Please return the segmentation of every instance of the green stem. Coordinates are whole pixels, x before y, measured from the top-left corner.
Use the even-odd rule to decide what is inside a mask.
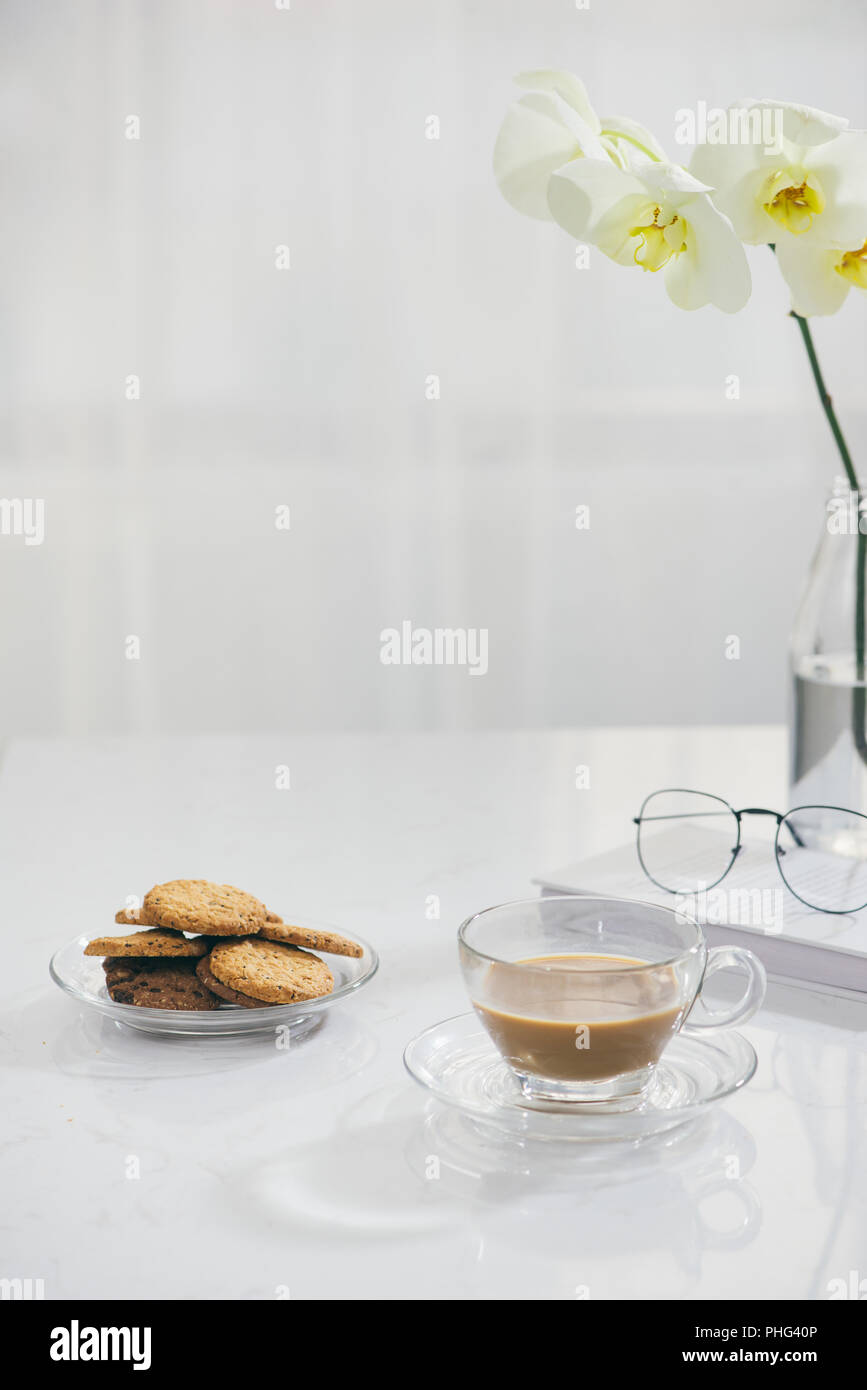
[[[808,357],[822,407],[836,443],[849,481],[853,491],[860,494],[860,486],[851,456],[833,407],[832,399],[827,390],[819,363],[807,318],[791,310],[790,315],[798,324]]]

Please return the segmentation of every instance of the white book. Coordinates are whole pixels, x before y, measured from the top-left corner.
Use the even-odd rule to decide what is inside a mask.
[[[808,908],[786,888],[777,869],[772,848],[767,843],[747,840],[733,867],[718,886],[690,894],[672,894],[656,886],[642,871],[635,842],[533,879],[545,894],[579,894],[629,898],[675,907],[700,921],[710,945],[739,945],[751,949],[762,960],[770,977],[792,984],[859,997],[867,996],[867,910],[841,915],[824,913]],[[666,854],[684,870],[693,843],[677,828],[665,832]],[[822,854],[816,854],[816,881],[828,870]]]

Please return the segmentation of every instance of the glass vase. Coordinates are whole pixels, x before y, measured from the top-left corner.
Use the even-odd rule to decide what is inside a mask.
[[[865,586],[867,563],[867,509],[845,479],[838,479],[828,500],[821,538],[810,567],[806,588],[795,620],[790,645],[791,678],[790,737],[790,805],[835,805],[867,813],[867,677],[865,670]]]

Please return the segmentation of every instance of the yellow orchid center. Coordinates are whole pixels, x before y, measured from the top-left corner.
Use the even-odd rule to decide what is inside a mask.
[[[858,288],[867,290],[867,240],[860,249],[844,253],[840,261],[835,267],[838,273]]]
[[[639,225],[630,229],[630,236],[638,238],[639,243],[634,252],[634,260],[642,269],[655,272],[664,267],[672,257],[680,254],[686,247],[686,225],[675,213],[668,222],[661,222],[661,209],[656,205],[651,223]]]
[[[825,200],[821,189],[816,185],[811,186],[806,177],[799,182],[793,182],[793,172],[784,170],[776,173],[766,182],[762,195],[763,209],[781,226],[797,236],[808,230],[814,217],[822,213],[825,207]]]

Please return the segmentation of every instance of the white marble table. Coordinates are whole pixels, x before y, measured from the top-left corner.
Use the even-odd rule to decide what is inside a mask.
[[[6,749],[0,780],[4,967],[0,1277],[43,1278],[46,1297],[293,1298],[828,1298],[830,1281],[867,1277],[864,1116],[867,1099],[867,1008],[778,986],[746,1031],[760,1054],[755,1081],[697,1126],[637,1148],[581,1148],[567,1155],[486,1138],[427,1098],[402,1070],[402,1046],[424,1026],[468,1008],[455,962],[455,928],[472,909],[528,893],[534,872],[620,843],[645,792],[660,785],[695,785],[747,805],[785,800],[782,730],[718,728],[412,735],[15,742]],[[305,913],[362,933],[380,948],[383,966],[375,981],[293,1049],[277,1050],[271,1040],[198,1042],[150,1039],[86,1016],[47,979],[48,956],[70,936],[103,930],[126,895],[176,876],[211,877],[244,885],[284,913]],[[575,766],[589,765],[591,789],[575,790]],[[291,768],[289,790],[275,789],[276,766]],[[440,899],[440,919],[426,915],[431,894]]]

